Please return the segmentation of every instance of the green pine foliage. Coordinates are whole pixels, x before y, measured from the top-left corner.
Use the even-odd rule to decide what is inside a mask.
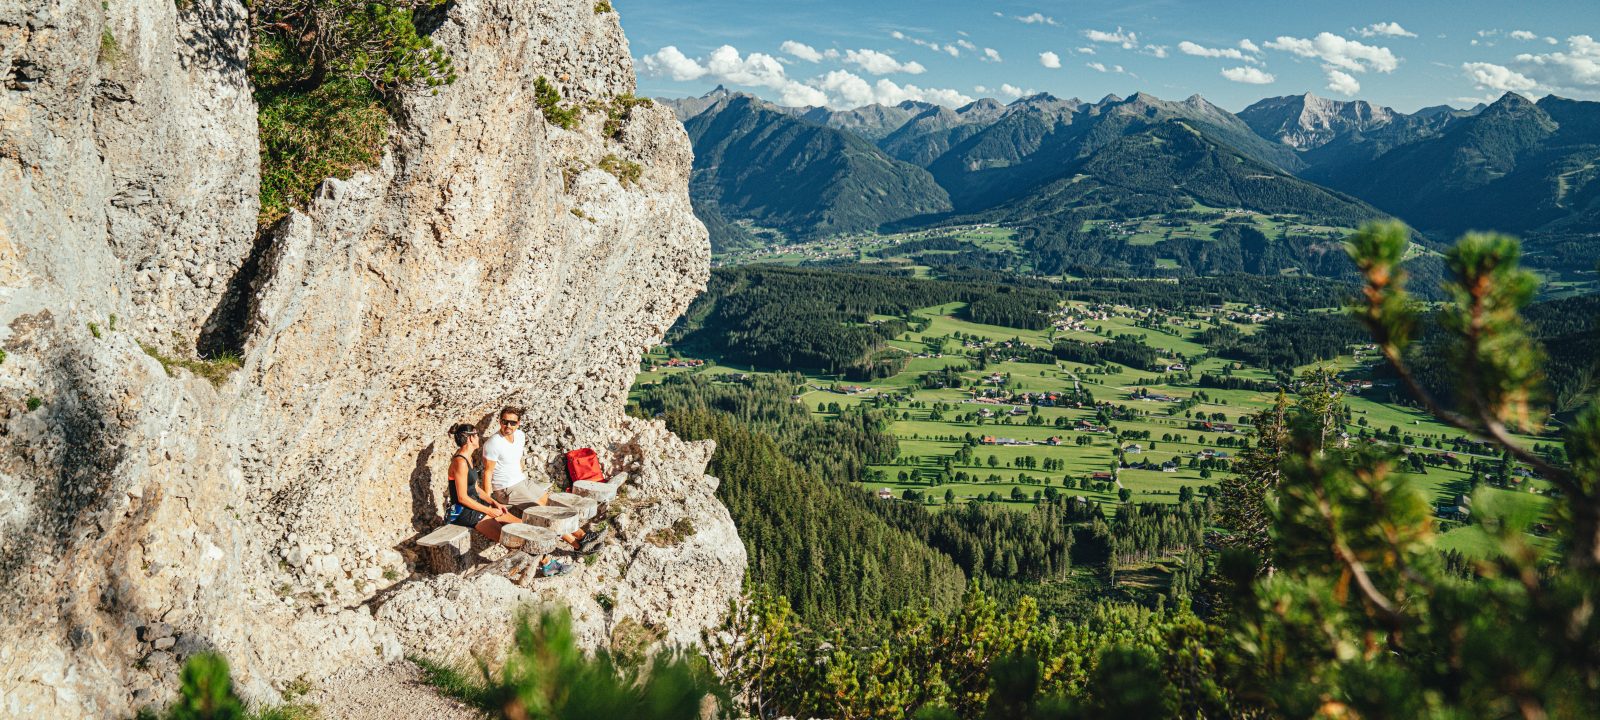
[[[142,708],[138,715],[139,720],[315,720],[317,713],[314,707],[292,704],[250,710],[234,691],[229,665],[220,654],[202,653],[189,657],[180,674],[180,693],[178,701],[162,712]]]
[[[1235,671],[1219,648],[1226,646],[1224,633],[1183,609],[1155,611],[1124,605],[1101,605],[1080,622],[1060,624],[1042,619],[1031,597],[1003,605],[974,585],[959,609],[947,612],[912,610],[895,613],[886,632],[858,652],[805,632],[783,599],[758,586],[735,608],[723,626],[706,634],[708,659],[749,715],[844,718],[1000,718],[1229,717],[1236,704],[1227,682]]]
[[[1443,408],[1416,382],[1405,359],[1419,317],[1398,263],[1407,241],[1402,227],[1369,226],[1349,244],[1367,281],[1359,314],[1402,381],[1442,420],[1502,447],[1509,455],[1536,468],[1559,499],[1553,520],[1563,541],[1556,559],[1534,548],[1521,530],[1535,520],[1480,496],[1474,510],[1500,552],[1474,564],[1466,577],[1434,549],[1436,534],[1427,500],[1400,473],[1399,458],[1380,446],[1343,449],[1323,445],[1320,421],[1299,422],[1283,462],[1283,481],[1276,495],[1274,562],[1279,570],[1237,600],[1237,649],[1253,668],[1250,683],[1272,713],[1293,717],[1593,717],[1600,712],[1600,622],[1590,610],[1600,597],[1600,413],[1591,404],[1565,432],[1570,467],[1556,466],[1515,443],[1508,429],[1537,425],[1544,418],[1537,346],[1529,342],[1519,312],[1532,296],[1533,278],[1519,267],[1517,242],[1498,235],[1468,235],[1446,255],[1453,277],[1443,315],[1456,377],[1457,407]]]
[[[451,59],[417,28],[416,13],[436,9],[443,0],[385,0],[381,3],[352,0],[258,0],[251,5],[252,42],[248,69],[258,108],[261,155],[261,208],[258,222],[264,226],[282,217],[292,207],[303,206],[317,186],[328,177],[344,178],[379,161],[388,130],[388,101],[398,89],[410,87],[437,87],[454,82],[457,77]]]
[[[706,699],[724,696],[720,686],[703,665],[683,656],[664,654],[640,657],[634,661],[604,649],[588,654],[578,647],[568,614],[563,610],[535,616],[524,614],[518,621],[513,647],[503,666],[496,672],[480,664],[476,677],[448,666],[418,659],[427,680],[437,689],[478,709],[487,717],[514,720],[565,720],[573,718],[649,718],[663,720],[697,720]]]
[[[535,79],[534,89],[536,102],[547,122],[562,128],[570,130],[576,127],[580,116],[579,110],[569,104],[564,103],[561,93],[547,78],[541,76]]]

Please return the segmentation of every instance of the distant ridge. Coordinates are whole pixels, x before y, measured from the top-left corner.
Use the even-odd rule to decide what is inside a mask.
[[[1536,103],[1514,93],[1473,109],[1433,106],[1408,114],[1360,100],[1331,100],[1311,93],[1262,99],[1235,115],[1196,95],[1173,102],[1142,92],[1090,102],[1040,92],[1005,103],[988,97],[955,108],[912,101],[852,109],[786,108],[719,87],[702,97],[665,101],[690,126],[697,153],[694,200],[719,244],[760,244],[757,228],[774,228],[798,238],[885,227],[904,228],[978,220],[1016,226],[1069,227],[1044,218],[1119,218],[1168,212],[1194,204],[1288,215],[1340,228],[1388,212],[1442,242],[1469,228],[1496,228],[1528,235],[1529,247],[1570,264],[1593,256],[1600,225],[1600,104],[1548,97]],[[709,122],[740,97],[748,117],[740,123]]]

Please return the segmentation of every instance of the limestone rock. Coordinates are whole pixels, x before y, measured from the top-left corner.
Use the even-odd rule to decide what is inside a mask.
[[[484,616],[507,623],[520,603],[572,606],[584,643],[605,643],[611,624],[628,618],[665,629],[668,643],[693,643],[738,590],[747,558],[704,470],[711,447],[674,438],[658,422],[627,419],[622,410],[642,353],[659,340],[709,276],[709,245],[686,195],[691,151],[681,126],[664,107],[636,107],[616,138],[603,134],[604,112],[588,112],[573,131],[546,124],[528,88],[547,76],[570,102],[602,106],[635,90],[631,58],[616,15],[562,0],[458,0],[443,7],[431,35],[454,60],[460,81],[433,92],[403,94],[383,162],[346,179],[325,181],[309,204],[256,240],[258,153],[255,109],[244,74],[248,16],[241,0],[70,0],[0,4],[0,173],[0,342],[7,355],[0,388],[0,638],[0,717],[131,716],[137,702],[170,697],[184,653],[212,647],[227,655],[248,698],[271,703],[286,680],[394,662],[406,652],[444,655],[485,642]],[[607,468],[628,468],[629,532],[571,575],[517,585],[487,573],[433,576],[415,571],[415,540],[443,523],[449,423],[483,421],[504,404],[525,405],[533,479],[557,478],[562,452],[595,447]],[[186,354],[237,329],[242,367],[216,386],[153,356]],[[130,637],[131,617],[171,624],[174,648],[156,651]],[[680,546],[658,549],[641,538],[688,515],[699,531]],[[627,186],[596,167],[607,154],[641,165],[642,177]],[[376,616],[363,609],[382,589],[385,598]],[[596,605],[597,592],[615,601],[609,612]]]

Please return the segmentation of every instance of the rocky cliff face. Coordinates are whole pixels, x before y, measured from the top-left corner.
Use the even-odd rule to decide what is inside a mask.
[[[1316,149],[1344,136],[1367,132],[1387,125],[1402,117],[1390,108],[1373,105],[1365,101],[1335,101],[1307,93],[1303,95],[1269,98],[1259,101],[1240,113],[1240,117],[1260,135],[1301,151]]]
[[[246,10],[234,0],[71,0],[0,9],[0,288],[0,587],[0,715],[111,716],[170,692],[182,655],[210,647],[226,653],[246,694],[270,700],[287,681],[414,652],[448,658],[482,646],[483,627],[505,627],[519,603],[570,604],[584,640],[599,645],[620,627],[690,643],[738,590],[745,553],[704,469],[710,451],[621,412],[639,360],[705,283],[710,249],[686,197],[691,155],[682,129],[666,108],[636,107],[614,137],[603,132],[604,107],[633,90],[633,70],[616,15],[557,0],[461,0],[448,6],[432,35],[452,56],[461,78],[452,86],[403,98],[381,168],[325,183],[311,204],[256,241],[256,114],[244,73]],[[585,445],[633,476],[615,542],[577,574],[523,588],[490,573],[428,577],[409,558],[410,540],[441,522],[449,422],[483,420],[505,403],[524,404],[533,462],[555,476],[560,452]],[[242,367],[215,385],[154,356],[181,357],[221,326],[241,336]],[[600,108],[570,132],[545,123],[530,90],[536,77],[549,77],[568,100]],[[635,183],[597,169],[607,155],[643,168]],[[169,623],[175,639],[150,644],[134,628]],[[687,517],[692,534],[658,532]]]

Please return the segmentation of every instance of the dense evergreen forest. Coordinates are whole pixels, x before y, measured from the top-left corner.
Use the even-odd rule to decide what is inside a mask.
[[[1577,409],[1600,388],[1600,296],[1582,296],[1532,304],[1525,311],[1530,336],[1539,344],[1545,355],[1544,380],[1553,408],[1563,414]],[[1452,365],[1453,353],[1449,344],[1449,335],[1441,329],[1436,317],[1430,315],[1422,322],[1422,337],[1410,355],[1414,371],[1420,382],[1433,394],[1448,401],[1454,400],[1453,384],[1455,371]]]
[[[1140,307],[1144,306],[1173,310],[1237,303],[1262,307],[1281,312],[1342,306],[1355,295],[1355,287],[1349,283],[1318,278],[1298,277],[1257,277],[1240,273],[1210,277],[1185,278],[1181,281],[1092,279],[1060,285],[1067,299]]]
[[[1161,353],[1143,342],[1138,336],[1122,335],[1104,343],[1093,344],[1072,340],[1057,340],[1051,351],[1057,359],[1091,365],[1101,365],[1105,363],[1116,363],[1137,369],[1158,371],[1164,368]]]
[[[1262,325],[1256,333],[1247,336],[1230,327],[1210,329],[1202,333],[1196,339],[1223,357],[1235,359],[1272,370],[1287,371],[1299,366],[1332,359],[1345,352],[1350,345],[1368,340],[1368,336],[1356,322],[1344,313],[1314,313],[1276,318]]]
[[[1001,292],[971,301],[961,312],[962,318],[981,324],[1035,330],[1049,327],[1049,314],[1060,302],[1060,295],[1038,291],[1018,290],[1010,292]]]
[[[881,419],[873,412],[847,412],[833,422],[815,423],[803,407],[787,399],[801,380],[798,376],[762,376],[747,384],[715,382],[696,377],[676,378],[648,390],[641,399],[641,409],[648,414],[662,413],[670,428],[686,440],[714,439],[718,448],[707,473],[721,479],[717,497],[729,508],[750,557],[750,580],[776,589],[804,619],[819,627],[854,625],[859,631],[898,610],[927,603],[942,609],[958,604],[967,580],[956,564],[912,534],[888,524],[874,511],[876,500],[848,484],[861,479],[866,462],[889,462],[895,454],[895,439],[883,431]]]
[[[680,347],[715,354],[725,361],[767,368],[816,371],[859,379],[884,376],[897,370],[891,358],[878,356],[886,341],[904,332],[916,320],[910,316],[915,309],[957,301],[978,306],[968,310],[984,322],[1034,330],[1047,324],[1045,312],[1056,304],[1058,296],[1039,290],[991,284],[927,280],[873,272],[798,269],[768,266],[748,266],[714,271],[707,291],[699,297],[672,333]]]

